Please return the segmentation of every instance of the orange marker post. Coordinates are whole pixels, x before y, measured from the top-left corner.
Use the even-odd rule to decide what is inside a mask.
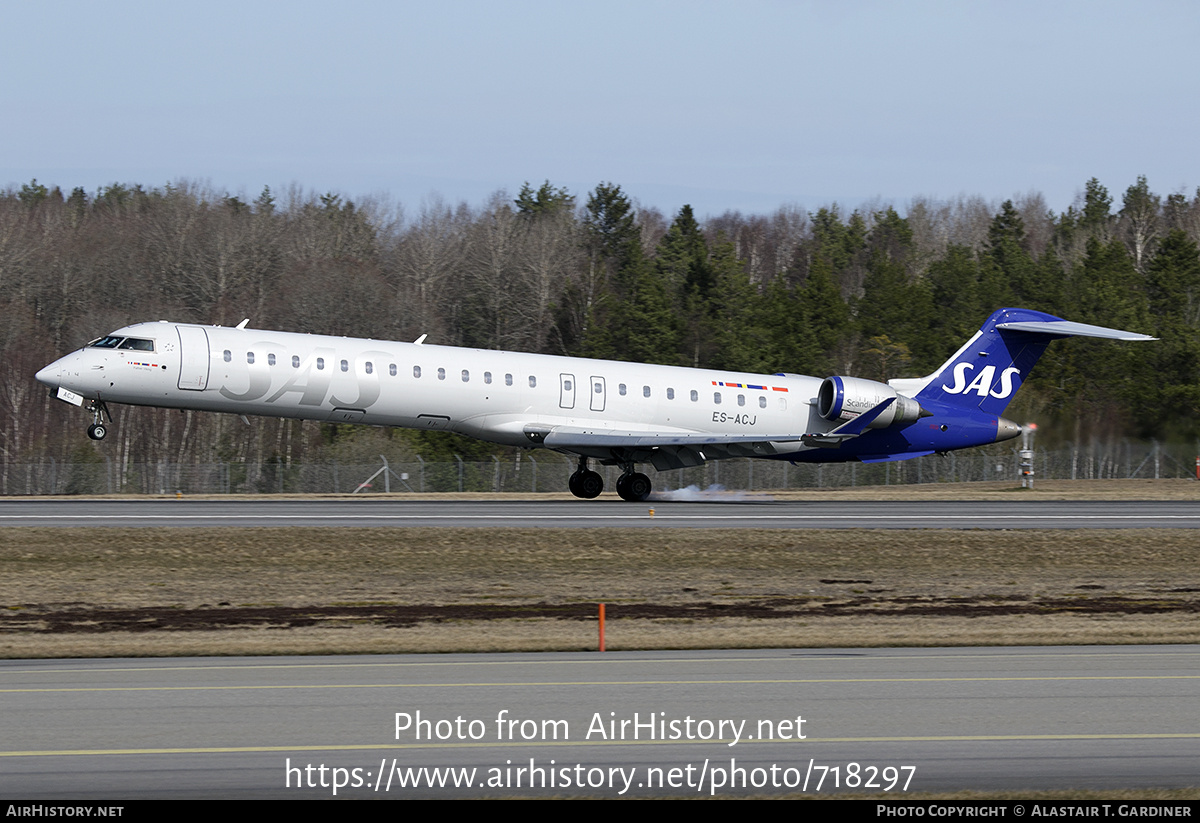
[[[605,652],[605,604],[600,602],[599,607],[599,652]]]

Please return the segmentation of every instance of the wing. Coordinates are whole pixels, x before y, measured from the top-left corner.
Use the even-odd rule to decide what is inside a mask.
[[[812,434],[780,433],[775,434],[759,433],[744,434],[602,429],[559,426],[526,426],[524,432],[529,441],[559,451],[584,455],[614,462],[650,462],[659,470],[697,466],[709,460],[736,457],[764,457],[811,448],[838,448],[844,441],[861,435],[875,419],[895,401],[889,398],[875,407],[829,432]]]
[[[797,450],[802,436],[794,433],[768,434],[764,433],[740,434],[608,429],[532,425],[525,427],[525,435],[530,441],[558,451],[598,458],[604,463],[649,462],[659,471],[703,465],[708,460],[735,457],[763,457]]]

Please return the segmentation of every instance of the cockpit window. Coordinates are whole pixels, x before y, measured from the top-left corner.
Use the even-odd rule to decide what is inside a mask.
[[[152,339],[128,338],[117,347],[121,349],[130,350],[152,352],[154,351],[154,343]]]
[[[117,348],[124,338],[111,336],[107,336],[98,339],[89,344],[89,347],[102,348]]]

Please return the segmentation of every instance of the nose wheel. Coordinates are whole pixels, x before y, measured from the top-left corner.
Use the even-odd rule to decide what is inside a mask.
[[[111,423],[112,417],[104,401],[100,400],[90,402],[89,409],[93,414],[93,422],[87,429],[87,434],[89,438],[95,441],[103,440],[107,434],[107,427],[104,422],[104,418],[106,415]]]

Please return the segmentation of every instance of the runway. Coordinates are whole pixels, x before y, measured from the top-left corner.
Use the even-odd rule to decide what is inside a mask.
[[[727,502],[658,502],[633,504],[616,501],[522,500],[498,501],[458,501],[343,499],[287,500],[28,500],[18,498],[0,500],[0,526],[130,527],[235,526],[349,526],[382,527],[433,526],[474,527],[768,528],[983,529],[1080,529],[1200,528],[1200,503],[1192,501],[852,501],[784,502],[732,499]]]
[[[1200,666],[1200,646],[803,650],[347,657],[13,661],[1,662],[0,795],[28,799],[249,798],[324,798],[337,797],[632,796],[772,796],[886,790],[899,798],[907,792],[1187,787],[1200,783],[1200,715],[1194,710]]]

